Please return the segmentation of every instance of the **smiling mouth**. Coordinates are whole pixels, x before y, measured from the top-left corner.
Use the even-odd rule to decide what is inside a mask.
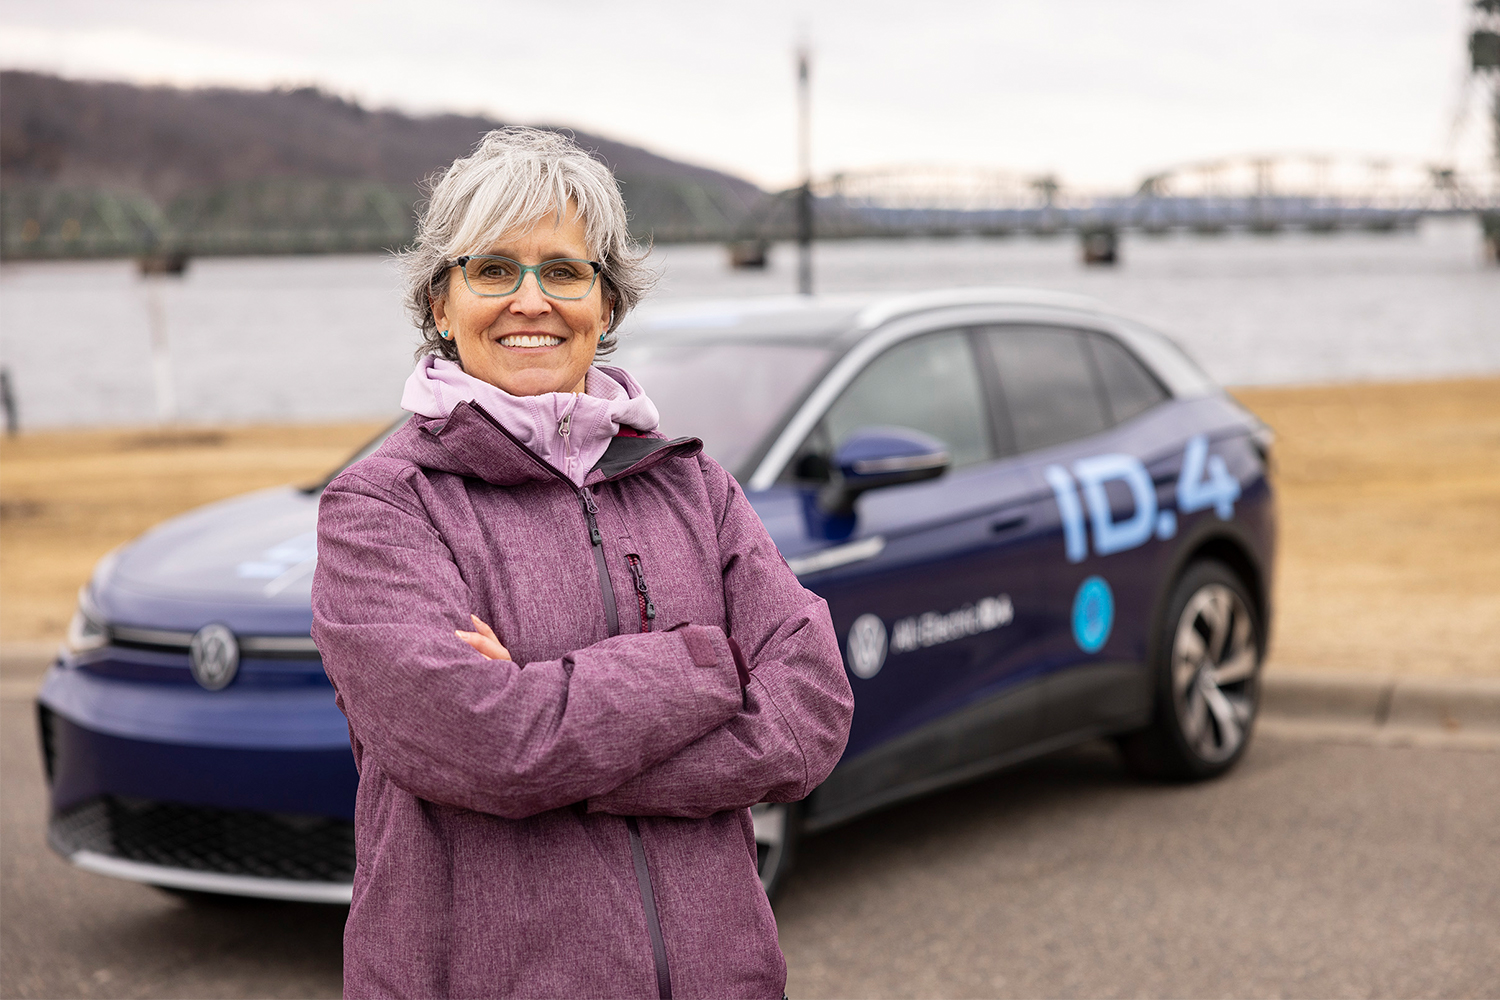
[[[555,336],[539,334],[515,334],[501,337],[498,342],[504,347],[523,348],[533,348],[557,346],[563,343],[563,338]]]

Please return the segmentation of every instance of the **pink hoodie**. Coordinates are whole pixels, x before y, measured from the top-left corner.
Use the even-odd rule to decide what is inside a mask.
[[[587,371],[584,394],[554,392],[521,398],[465,373],[459,365],[431,354],[423,357],[406,382],[401,401],[402,408],[424,417],[447,418],[461,401],[478,405],[536,455],[579,487],[623,425],[645,433],[658,428],[659,411],[631,376],[622,369],[594,366]]]

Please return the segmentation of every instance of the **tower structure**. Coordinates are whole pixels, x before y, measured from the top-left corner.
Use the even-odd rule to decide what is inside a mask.
[[[1473,25],[1468,42],[1471,70],[1477,79],[1486,85],[1490,98],[1493,168],[1496,176],[1500,178],[1500,0],[1473,0]],[[1492,261],[1500,264],[1500,211],[1492,210],[1480,213],[1487,250]]]

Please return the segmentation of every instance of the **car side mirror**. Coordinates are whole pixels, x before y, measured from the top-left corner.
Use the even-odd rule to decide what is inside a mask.
[[[870,490],[935,478],[942,475],[950,466],[951,458],[944,443],[930,435],[906,427],[863,427],[853,432],[837,449],[833,458],[831,479],[819,495],[820,506],[828,515],[852,516],[854,501],[862,494]]]

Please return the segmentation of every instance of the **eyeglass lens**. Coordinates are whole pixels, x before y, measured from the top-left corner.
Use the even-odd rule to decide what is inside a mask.
[[[596,276],[594,268],[590,261],[567,259],[546,261],[534,266],[524,266],[512,259],[500,257],[471,257],[464,267],[465,279],[471,291],[477,295],[493,296],[510,294],[518,290],[527,270],[534,272],[544,293],[555,298],[566,299],[582,298],[592,289]]]

